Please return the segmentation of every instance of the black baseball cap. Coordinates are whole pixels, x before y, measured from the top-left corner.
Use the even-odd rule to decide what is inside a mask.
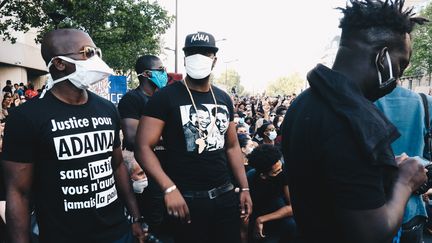
[[[204,32],[199,32],[191,34],[190,34],[186,36],[185,42],[185,46],[183,48],[184,51],[201,48],[205,49],[209,49],[215,52],[215,54],[218,50],[215,43],[216,43],[214,36],[208,33]]]

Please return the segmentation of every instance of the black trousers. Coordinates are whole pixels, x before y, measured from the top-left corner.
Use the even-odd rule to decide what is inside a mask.
[[[238,195],[234,191],[230,191],[214,199],[204,198],[184,198],[187,204],[190,212],[191,220],[190,224],[180,222],[176,219],[170,218],[171,225],[174,236],[175,243],[240,243],[240,220],[239,199]]]
[[[406,223],[402,225],[402,234],[400,239],[400,243],[423,243],[423,231],[426,220],[426,218],[422,216],[416,216],[410,220]]]

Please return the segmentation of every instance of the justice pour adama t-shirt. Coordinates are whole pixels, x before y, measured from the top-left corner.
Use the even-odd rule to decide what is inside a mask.
[[[219,186],[230,181],[229,170],[227,164],[227,158],[225,150],[225,141],[226,133],[230,121],[233,121],[233,105],[230,97],[223,91],[216,87],[212,86],[217,103],[217,109],[210,91],[206,92],[191,91],[198,110],[196,112],[193,106],[191,99],[183,82],[176,82],[155,93],[146,104],[143,115],[159,119],[165,122],[165,126],[162,134],[165,147],[167,151],[167,158],[162,164],[165,171],[181,190],[207,190]],[[195,143],[199,137],[205,138],[205,142],[202,153],[198,153],[199,146]],[[198,129],[198,122],[200,127],[202,129]]]
[[[6,122],[3,150],[3,159],[20,163],[32,163],[34,167],[33,194],[37,218],[40,230],[40,242],[109,242],[117,239],[127,232],[128,225],[124,212],[124,207],[117,194],[111,159],[113,149],[120,147],[119,134],[119,119],[115,106],[108,101],[90,92],[87,103],[82,105],[70,105],[61,101],[48,91],[42,99],[36,97],[18,108],[10,114]]]

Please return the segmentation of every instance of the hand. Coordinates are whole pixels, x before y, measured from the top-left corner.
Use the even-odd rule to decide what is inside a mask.
[[[180,193],[178,189],[175,190],[169,193],[164,196],[166,208],[169,215],[178,218],[183,221],[185,221],[189,224],[191,222],[188,207],[183,197]]]
[[[428,197],[427,193],[423,194],[422,193],[422,198],[424,202],[428,204],[429,202],[429,195]]]
[[[414,191],[426,182],[427,178],[426,173],[427,171],[421,163],[421,162],[414,158],[408,158],[399,163],[399,176],[402,181],[402,183],[404,183],[410,186],[411,190]]]
[[[251,215],[252,211],[252,201],[250,196],[249,191],[241,191],[240,194],[240,207],[241,215],[240,217],[244,219],[244,218],[248,218]]]
[[[397,165],[400,165],[401,162],[409,158],[409,157],[406,153],[402,153],[401,155],[395,157],[395,159],[397,163]]]
[[[136,223],[134,223],[131,225],[132,231],[133,236],[136,238],[139,243],[144,243],[146,238],[148,235],[148,229],[144,229],[142,228],[140,223],[138,222]]]
[[[259,216],[256,220],[255,224],[254,233],[254,234],[257,239],[261,239],[266,237],[263,233],[263,223],[260,217]]]

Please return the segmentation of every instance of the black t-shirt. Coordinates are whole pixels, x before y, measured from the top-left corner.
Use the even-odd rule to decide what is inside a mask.
[[[261,178],[260,174],[253,169],[247,173],[248,184],[249,184],[251,198],[253,202],[253,214],[259,216],[273,212],[278,209],[288,204],[290,202],[285,202],[285,200],[283,188],[288,185],[288,182],[285,167],[280,174],[274,177],[269,177],[266,179]],[[281,200],[284,205],[280,205]]]
[[[124,212],[124,205],[118,197],[111,160],[113,149],[120,147],[119,134],[119,118],[115,106],[110,102],[88,91],[88,100],[86,104],[80,105],[70,105],[62,102],[48,91],[42,99],[37,97],[16,108],[9,116],[6,122],[3,150],[3,159],[21,163],[32,163],[34,167],[33,192],[41,242],[109,242],[117,239],[127,232],[128,225]]]
[[[350,242],[349,236],[344,236],[341,230],[342,226],[335,216],[341,209],[358,210],[376,209],[384,205],[390,192],[391,184],[396,168],[390,165],[394,162],[394,157],[387,157],[390,161],[375,164],[371,162],[370,156],[364,153],[355,139],[355,135],[345,119],[338,115],[322,100],[321,96],[309,89],[296,98],[286,114],[282,131],[284,140],[282,146],[287,169],[290,192],[295,219],[300,233],[304,242]],[[393,154],[389,146],[380,148],[383,154]]]
[[[118,105],[119,114],[121,119],[129,118],[139,120],[143,112],[144,105],[146,104],[149,98],[149,97],[144,94],[140,89],[138,86],[136,89],[131,90],[124,95],[120,101]]]
[[[6,86],[1,90],[4,92],[10,92],[8,93],[12,94],[12,87],[7,85],[8,86]]]
[[[1,160],[0,161],[0,201],[5,201],[5,186],[3,167]],[[2,157],[0,152],[0,154],[0,160]]]
[[[123,96],[118,105],[118,109],[121,120],[122,119],[130,118],[131,119],[139,120],[143,112],[144,107],[147,102],[149,98],[141,91],[139,87],[128,92]],[[123,139],[123,147],[130,151],[134,151],[134,146],[127,143],[126,139]]]
[[[216,87],[212,86],[218,105],[216,114],[214,101],[210,91],[206,92],[191,91],[199,112],[195,112],[189,95],[186,88],[182,82],[177,82],[168,86],[154,94],[145,107],[143,115],[156,118],[165,122],[165,126],[163,132],[164,145],[167,151],[167,158],[162,164],[165,171],[181,190],[207,190],[222,185],[230,180],[227,164],[227,159],[225,151],[225,137],[229,122],[233,120],[233,105],[230,97],[223,91]],[[201,154],[198,153],[199,146],[195,143],[200,136],[206,140]],[[200,122],[201,132],[197,129],[197,118],[196,113]]]

